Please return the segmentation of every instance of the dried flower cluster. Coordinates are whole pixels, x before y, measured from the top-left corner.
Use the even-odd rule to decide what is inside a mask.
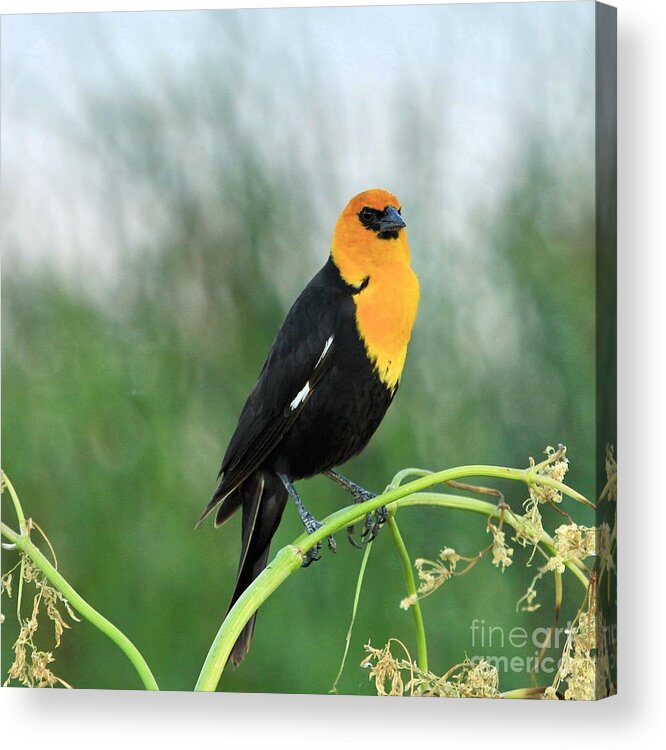
[[[613,447],[606,445],[606,458],[605,465],[607,480],[607,484],[600,497],[600,500],[605,499],[613,503],[617,502],[617,463],[614,454]]]
[[[492,533],[493,539],[492,543],[473,557],[462,556],[455,549],[448,547],[443,548],[438,555],[438,559],[432,560],[421,558],[416,559],[414,563],[420,583],[416,592],[405,598],[400,603],[400,607],[406,610],[418,600],[430,595],[454,576],[464,575],[480,560],[492,550],[492,562],[494,566],[501,568],[502,572],[512,564],[512,558],[514,551],[507,543],[505,533],[502,529],[502,523],[498,526],[488,522],[487,530]],[[465,567],[461,570],[456,569],[461,560],[466,563]]]
[[[612,446],[607,446],[605,466],[607,482],[600,496],[600,502],[605,499],[608,503],[606,517],[613,525],[612,530],[608,522],[604,522],[597,525],[597,536],[596,545],[599,564],[600,577],[615,571],[614,551],[616,538],[616,511],[615,507],[617,502],[617,463],[614,457],[614,452]]]
[[[577,524],[562,510],[556,507],[562,503],[563,497],[560,489],[539,482],[540,476],[561,483],[569,467],[565,446],[560,445],[557,450],[548,446],[545,460],[537,464],[530,458],[529,498],[523,503],[524,515],[515,519],[513,542],[533,547],[528,566],[537,551],[546,558],[517,604],[518,611],[534,612],[542,606],[537,600],[537,583],[547,575],[554,572],[558,576],[565,572],[566,564],[573,565],[590,580],[584,602],[576,617],[565,632],[567,636],[553,683],[545,689],[536,687],[514,692],[533,696],[542,695],[545,699],[593,700],[614,693],[610,664],[608,633],[603,624],[603,613],[598,606],[597,590],[602,577],[614,572],[615,529],[614,512],[609,512],[610,524],[602,521],[595,527]],[[412,660],[405,646],[394,638],[378,650],[368,644],[362,666],[368,668],[379,695],[420,695],[454,697],[501,697],[497,669],[486,661],[466,660],[440,677],[430,672],[422,672]],[[500,495],[502,512],[497,526],[489,519],[486,530],[492,534],[492,543],[473,557],[464,557],[448,546],[441,550],[436,560],[416,559],[415,564],[420,584],[416,593],[402,600],[400,607],[406,609],[435,591],[454,576],[463,575],[488,553],[492,551],[492,564],[503,572],[512,565],[514,553],[503,527],[505,509],[511,513]],[[544,530],[541,509],[542,504],[549,504],[570,520],[554,530],[552,551],[540,545]],[[611,448],[607,448],[606,457],[607,483],[599,498],[614,504],[617,499],[617,465]],[[561,582],[556,588],[554,632],[562,600]],[[399,644],[405,652],[406,658],[396,658],[391,651],[392,642]],[[455,483],[460,489],[491,494],[492,490]],[[594,566],[590,569],[586,559],[596,557]],[[467,564],[460,569],[461,560]]]
[[[437,560],[429,560],[421,558],[414,560],[420,584],[416,593],[400,601],[400,607],[406,610],[419,599],[431,594],[456,574],[456,567],[461,560],[469,560],[469,558],[464,558],[451,548],[444,548],[439,553]]]
[[[601,613],[597,605],[596,588],[594,577],[590,584],[584,607],[579,613],[567,631],[567,639],[564,646],[558,671],[552,684],[544,692],[544,699],[556,699],[562,682],[567,682],[563,697],[567,700],[595,700],[611,694],[613,688],[606,641],[603,632]]]
[[[525,594],[518,600],[516,607],[517,611],[533,612],[539,609],[542,605],[537,600],[538,592],[537,594],[536,586],[537,582],[541,579],[546,571],[543,567],[534,577],[528,587]]]
[[[40,626],[42,612],[53,625],[53,649],[59,646],[65,629],[70,628],[59,608],[60,604],[72,620],[80,621],[61,593],[49,585],[47,580],[25,555],[19,564],[2,577],[2,592],[11,597],[14,572],[20,567],[20,575],[24,585],[32,585],[35,589],[30,617],[26,620],[19,618],[20,626],[19,634],[13,646],[14,660],[10,667],[4,687],[16,682],[27,687],[52,687],[57,684],[70,687],[64,680],[54,674],[49,666],[54,660],[53,651],[39,649],[35,643],[35,637]]]
[[[522,528],[516,535],[516,539],[522,546],[533,545],[535,549],[543,533],[543,521],[539,505],[546,503],[559,505],[562,501],[562,495],[558,490],[549,486],[540,484],[536,481],[529,486],[529,496],[523,505],[524,511]],[[569,462],[566,456],[566,446],[560,445],[556,451],[552,446],[548,446],[545,451],[547,458],[539,464],[535,463],[533,458],[529,458],[529,464],[535,477],[544,476],[562,482],[569,466]]]
[[[560,445],[557,450],[550,446],[545,449],[545,454],[547,458],[539,464],[535,464],[534,459],[530,458],[530,466],[533,470],[534,475],[538,478],[539,475],[553,479],[559,482],[562,482],[569,467],[569,463],[566,457],[566,446]],[[530,495],[541,503],[562,503],[562,495],[560,491],[554,488],[537,481],[530,485]]]
[[[614,543],[615,529],[611,532],[609,525],[605,522],[596,526],[596,552],[599,562],[600,575],[606,572],[615,572],[615,564],[613,552],[614,550]]]
[[[506,543],[505,532],[499,528],[493,525],[489,525],[489,529],[492,533],[493,537],[492,550],[492,564],[497,567],[501,568],[502,572],[512,564],[512,557],[515,551]]]
[[[498,672],[496,668],[484,660],[473,662],[468,659],[455,666],[442,676],[420,670],[412,660],[404,644],[396,639],[390,639],[383,648],[375,648],[369,643],[364,647],[368,655],[360,665],[370,670],[369,679],[374,679],[377,695],[440,697],[491,698],[500,697]],[[395,657],[391,651],[392,643],[400,645],[405,652],[406,657],[401,659]]]
[[[554,570],[563,573],[565,569],[564,561],[575,560],[582,560],[587,557],[595,555],[596,545],[596,535],[597,531],[595,527],[588,527],[572,523],[558,527],[555,532],[554,542],[556,554],[549,559],[545,566],[547,570]]]

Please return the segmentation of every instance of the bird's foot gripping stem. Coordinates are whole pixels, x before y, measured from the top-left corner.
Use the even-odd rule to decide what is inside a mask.
[[[388,519],[388,511],[385,506],[381,506],[373,512],[366,514],[363,529],[361,533],[361,542],[365,544],[374,541],[378,534],[381,527]],[[354,536],[355,526],[347,526],[347,535],[348,539],[353,546],[360,548],[360,545],[355,541]],[[368,492],[364,497],[354,500],[354,502],[359,503],[377,496]]]
[[[305,568],[319,560],[321,556],[321,542],[317,542],[309,551],[305,553],[301,567]],[[306,511],[307,517],[300,516],[308,534],[311,534],[323,526],[323,524]],[[337,545],[332,535],[328,535],[327,539],[329,550],[334,553],[337,551]]]
[[[381,506],[374,511],[366,515],[363,528],[361,535],[361,543],[368,543],[374,540],[378,534],[381,527],[388,518],[388,511],[385,506]],[[362,503],[377,496],[373,493],[368,491],[358,485],[335,471],[331,470],[325,472],[327,476],[351,493],[354,504]],[[347,526],[347,538],[352,545],[360,549],[361,547],[354,538],[355,526]]]
[[[293,485],[285,475],[279,475],[284,485],[295,504],[302,522],[308,534],[312,534],[324,525],[319,521],[307,510],[300,498]],[[306,552],[301,566],[304,568],[319,560],[321,556],[321,542],[317,542],[310,550]],[[337,545],[332,535],[328,535],[327,539],[329,550],[334,553],[337,551]]]
[[[361,534],[361,540],[365,543],[373,541],[378,534],[381,527],[388,519],[389,514],[386,506],[381,506],[373,512],[367,514],[365,520],[363,530]]]

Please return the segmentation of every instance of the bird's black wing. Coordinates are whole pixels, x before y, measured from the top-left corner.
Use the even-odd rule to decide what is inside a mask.
[[[355,306],[349,294],[331,279],[328,264],[314,278],[294,303],[280,329],[270,350],[259,377],[245,404],[221,465],[219,486],[202,515],[200,521],[229,496],[250,476],[273,451],[299,415],[318,385],[325,376],[336,356],[336,331],[340,330],[342,320],[354,315]],[[238,506],[234,501],[228,508],[221,509],[216,523],[221,524]]]

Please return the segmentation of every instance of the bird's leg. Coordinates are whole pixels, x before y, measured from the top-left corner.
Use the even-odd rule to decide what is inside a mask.
[[[332,469],[324,472],[324,474],[352,494],[353,499],[355,503],[360,503],[373,498],[377,496],[375,494],[366,490],[349,479]]]
[[[307,510],[290,480],[283,474],[279,474],[279,476],[296,507],[300,518],[308,534],[314,533],[317,529],[321,528],[323,524],[319,521]],[[321,543],[317,542],[306,554],[301,567],[308,567],[311,563],[320,559]],[[329,534],[328,539],[328,544],[329,548],[332,552],[336,552],[337,546],[333,536]]]
[[[374,498],[376,495],[366,490],[344,476],[333,470],[328,470],[323,473],[351,494],[354,503],[361,503]],[[385,506],[380,506],[374,513],[367,513],[365,521],[363,531],[361,535],[361,540],[366,543],[372,541],[377,535],[381,526],[384,524],[388,517],[388,512]],[[360,547],[353,538],[354,526],[347,527],[347,536],[350,542],[353,546]]]

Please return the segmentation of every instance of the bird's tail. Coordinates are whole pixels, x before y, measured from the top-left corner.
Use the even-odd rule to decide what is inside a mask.
[[[244,591],[266,567],[271,540],[280,522],[288,497],[286,489],[280,479],[274,474],[259,470],[252,475],[234,492],[238,493],[237,503],[242,506],[242,548],[235,588],[229,606],[229,611]],[[256,617],[256,612],[241,632],[230,654],[230,659],[235,666],[239,665],[249,651]]]

